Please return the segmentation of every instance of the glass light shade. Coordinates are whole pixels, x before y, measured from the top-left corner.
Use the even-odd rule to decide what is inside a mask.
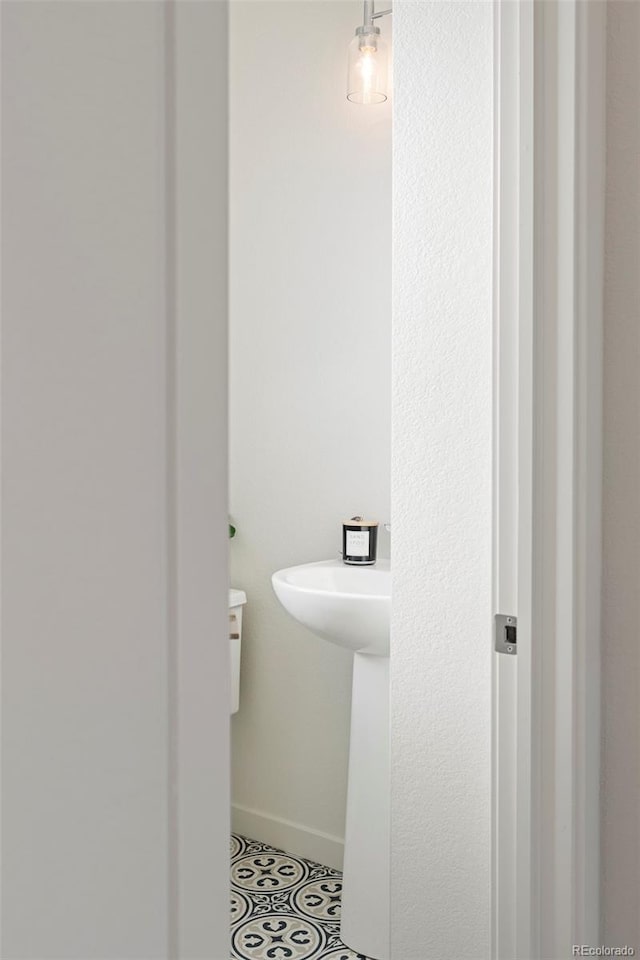
[[[349,47],[347,99],[353,103],[368,104],[383,103],[387,98],[387,50],[385,42],[381,38],[379,28],[373,27],[359,27]]]

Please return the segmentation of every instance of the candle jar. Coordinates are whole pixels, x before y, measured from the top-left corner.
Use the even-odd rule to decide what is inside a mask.
[[[343,522],[343,533],[342,550],[344,563],[354,565],[372,565],[376,563],[378,525],[378,521],[366,520],[361,517],[354,517]]]

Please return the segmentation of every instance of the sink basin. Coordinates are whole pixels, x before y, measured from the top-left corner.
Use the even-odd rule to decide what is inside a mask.
[[[358,653],[388,656],[391,600],[391,573],[389,560],[380,560],[373,566],[349,566],[338,560],[326,560],[287,568],[274,573],[272,577],[273,588],[282,605],[292,617],[322,638]]]

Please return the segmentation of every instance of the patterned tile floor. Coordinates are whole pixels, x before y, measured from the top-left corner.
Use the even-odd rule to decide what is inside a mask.
[[[337,870],[293,856],[260,842],[234,834],[231,839],[231,960],[367,960],[361,954],[357,954],[343,945],[340,939],[340,903],[342,874]]]

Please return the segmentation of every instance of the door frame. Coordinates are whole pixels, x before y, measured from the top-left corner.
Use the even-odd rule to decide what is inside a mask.
[[[493,778],[493,956],[504,959],[570,957],[572,944],[599,942],[599,833],[600,649],[602,314],[604,227],[605,79],[606,4],[567,0],[543,2],[495,0],[494,483],[494,612],[518,615],[517,657],[494,653]]]
[[[227,357],[228,114],[228,1],[168,0],[164,3],[166,128],[165,133],[167,355],[167,618],[169,626],[168,955],[172,960],[222,960],[229,955],[230,716],[229,644],[213,640],[228,636]]]

